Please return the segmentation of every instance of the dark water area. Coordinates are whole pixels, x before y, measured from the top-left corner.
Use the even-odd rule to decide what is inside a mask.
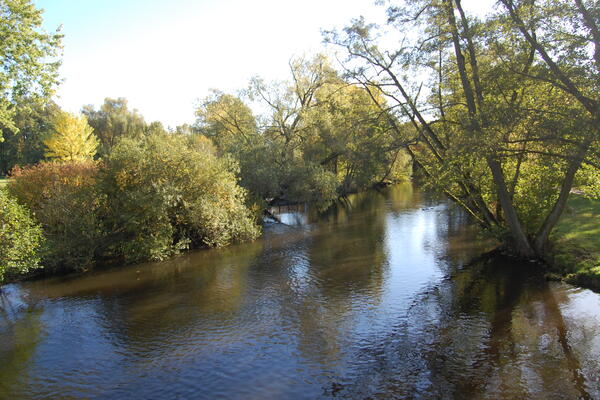
[[[193,252],[166,262],[137,265],[68,278],[57,278],[4,286],[0,298],[0,399],[314,399],[325,398],[380,399],[399,398],[446,399],[600,399],[600,296],[587,290],[545,280],[532,266],[500,258],[467,267],[468,261],[489,248],[463,214],[445,201],[404,185],[352,197],[321,216],[306,207],[274,209],[285,224],[269,224],[261,241],[223,249]]]

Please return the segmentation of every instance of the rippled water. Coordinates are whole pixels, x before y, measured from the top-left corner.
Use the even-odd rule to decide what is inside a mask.
[[[220,250],[199,251],[165,262],[139,265],[68,278],[58,278],[3,287],[0,306],[0,399],[90,398],[111,399],[229,398],[234,399],[395,398],[600,398],[600,297],[593,292],[543,280],[531,266],[500,259],[467,268],[464,264],[486,248],[462,214],[443,201],[420,193],[408,185],[351,197],[347,203],[319,216],[307,209],[274,209],[287,225],[269,224],[261,241]]]

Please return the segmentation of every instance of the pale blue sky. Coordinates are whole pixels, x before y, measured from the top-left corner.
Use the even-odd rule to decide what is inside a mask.
[[[373,5],[373,0],[307,0],[299,1],[277,0],[34,0],[37,6],[44,9],[44,22],[47,30],[53,30],[62,24],[65,36],[63,66],[61,72],[64,81],[59,90],[59,104],[67,110],[77,111],[85,104],[100,105],[105,97],[126,97],[132,107],[137,108],[145,117],[147,121],[158,120],[170,126],[194,122],[194,101],[207,95],[211,87],[231,92],[245,87],[250,77],[260,75],[267,79],[284,78],[287,73],[287,61],[294,55],[317,52],[322,49],[320,29],[344,26],[353,18],[363,15],[369,20],[380,19],[384,9]]]

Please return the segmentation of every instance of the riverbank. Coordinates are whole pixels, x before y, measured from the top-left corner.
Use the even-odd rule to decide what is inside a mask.
[[[580,195],[571,195],[567,208],[553,234],[554,247],[550,261],[551,267],[550,277],[563,280],[574,285],[586,287],[600,292],[600,201],[586,198]]]

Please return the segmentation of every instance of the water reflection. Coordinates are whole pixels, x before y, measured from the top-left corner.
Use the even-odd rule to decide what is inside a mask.
[[[270,224],[262,241],[221,250],[196,252],[172,260],[100,272],[75,278],[60,278],[4,287],[0,327],[0,398],[276,398],[599,398],[600,298],[591,292],[544,281],[533,267],[498,258],[485,265],[465,267],[466,262],[486,248],[462,213],[438,198],[423,194],[406,185],[387,190],[352,196],[322,215],[305,208],[279,210],[284,224]]]

